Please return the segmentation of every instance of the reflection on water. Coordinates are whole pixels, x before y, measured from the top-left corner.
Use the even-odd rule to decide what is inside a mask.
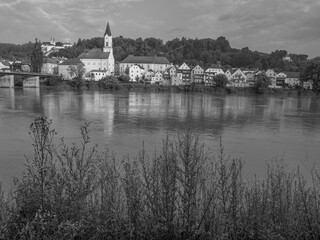
[[[247,173],[260,173],[265,170],[266,162],[277,156],[283,156],[290,161],[291,166],[301,165],[308,168],[319,160],[320,128],[320,112],[319,99],[315,97],[239,96],[216,97],[211,95],[171,93],[144,93],[140,92],[112,93],[95,91],[89,92],[63,91],[48,91],[36,89],[0,89],[0,178],[6,181],[13,175],[18,174],[23,168],[24,154],[31,154],[31,146],[28,128],[33,119],[43,115],[53,120],[53,127],[58,131],[60,137],[64,137],[68,140],[75,141],[79,139],[79,127],[86,121],[91,123],[90,132],[92,140],[101,146],[108,145],[120,153],[136,154],[144,141],[146,148],[151,151],[157,148],[166,134],[174,134],[188,128],[199,134],[211,147],[216,148],[218,140],[221,136],[227,152],[233,156],[245,158]]]

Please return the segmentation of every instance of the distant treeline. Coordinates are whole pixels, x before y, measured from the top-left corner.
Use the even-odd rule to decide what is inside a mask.
[[[160,39],[150,37],[145,39],[139,38],[135,39],[120,37],[113,37],[113,45],[115,60],[119,62],[129,55],[153,56],[154,55],[166,56],[173,64],[180,64],[184,62],[194,66],[198,64],[205,68],[211,66],[220,62],[223,66],[230,67],[255,68],[264,69],[272,68],[279,72],[282,71],[303,71],[307,63],[308,56],[303,54],[289,54],[284,50],[277,50],[269,54],[253,51],[247,47],[242,49],[235,49],[231,47],[228,40],[222,36],[215,39],[208,38],[204,39],[188,39],[184,37],[180,39],[176,38],[165,43]],[[78,57],[85,49],[99,48],[103,47],[103,37],[96,37],[89,39],[80,39],[70,48],[63,49],[56,53],[52,53],[51,56],[71,58]],[[16,59],[24,59],[29,57],[32,50],[32,43],[30,42],[27,44],[20,45],[8,44],[0,44],[0,57],[11,60]],[[285,61],[282,58],[289,55],[293,62]]]

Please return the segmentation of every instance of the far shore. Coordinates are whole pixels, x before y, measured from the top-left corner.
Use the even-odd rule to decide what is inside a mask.
[[[245,88],[237,87],[216,88],[213,86],[207,86],[194,84],[188,85],[182,85],[178,86],[170,85],[165,85],[149,84],[130,82],[126,83],[116,82],[103,83],[96,81],[87,81],[81,84],[75,84],[74,82],[66,81],[62,81],[51,85],[46,82],[42,82],[40,86],[42,90],[43,89],[68,90],[78,90],[119,91],[135,91],[158,92],[174,92],[203,93],[221,95],[239,94],[242,95],[262,95],[257,93],[255,87],[243,87]],[[296,96],[305,95],[312,96],[318,95],[313,91],[308,89],[298,88],[267,88],[263,94],[270,95]]]

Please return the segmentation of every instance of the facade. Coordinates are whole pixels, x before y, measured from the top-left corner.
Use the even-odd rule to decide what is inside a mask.
[[[10,64],[7,62],[3,60],[0,60],[0,70],[2,71],[6,70],[10,70]]]
[[[268,69],[265,73],[267,77],[269,77],[271,81],[271,85],[274,86],[276,86],[277,73],[272,69]]]
[[[139,65],[147,71],[150,69],[151,70],[155,72],[160,71],[164,71],[171,65],[167,58],[166,57],[150,56],[137,56],[129,55],[129,56],[124,59],[124,60],[120,62],[120,75],[125,73],[126,69],[131,67],[135,65]]]
[[[58,63],[59,61],[57,59],[53,58],[45,58],[44,57],[42,67],[41,69],[41,73],[52,74],[58,74]]]
[[[163,76],[162,72],[158,71],[157,71],[154,76],[153,78],[152,76],[151,83],[152,84],[163,84],[164,79]]]
[[[300,86],[300,73],[298,72],[286,72],[285,84],[289,86],[289,87],[293,87]]]
[[[145,75],[144,75],[146,80],[149,81],[151,81],[152,77],[154,77],[155,74],[153,70],[149,69],[146,73],[145,71]]]
[[[137,65],[135,65],[129,68],[129,73],[130,81],[136,82],[139,81],[144,74],[145,71],[144,70],[141,66]]]
[[[249,85],[246,81],[246,76],[242,71],[241,69],[238,69],[234,71],[231,76],[230,81],[231,85],[235,87],[248,87]]]
[[[285,85],[285,80],[287,76],[285,73],[281,72],[282,73],[277,74],[276,82],[276,86],[280,87],[284,87]]]
[[[76,75],[71,73],[69,69],[72,67],[78,68],[83,67],[84,67],[84,64],[79,60],[81,59],[75,58],[71,58],[73,59],[68,59],[58,65],[58,74],[62,76],[64,80],[72,80]]]
[[[82,54],[78,57],[84,65],[88,77],[89,73],[94,70],[101,70],[106,71],[108,75],[110,75],[114,74],[115,64],[113,53],[112,38],[112,36],[110,28],[109,23],[107,23],[106,32],[105,30],[104,39],[104,45],[103,49],[97,48],[91,49],[90,51],[82,53]]]
[[[224,74],[226,75],[229,81],[230,81],[232,74],[232,70],[228,69],[229,70],[226,70]]]
[[[246,77],[246,83],[250,86],[254,86],[255,80],[255,73],[252,71],[248,71],[244,73]]]
[[[90,73],[90,79],[94,81],[98,81],[102,79],[103,78],[105,78],[108,74],[108,72],[104,70],[92,70]]]
[[[224,71],[220,68],[209,68],[205,70],[204,74],[204,78],[205,84],[210,85],[214,84],[213,83],[213,79],[215,75],[220,74],[224,74]]]
[[[195,66],[192,70],[192,82],[199,83],[203,83],[204,79],[204,69],[202,68],[199,65]]]
[[[190,84],[191,82],[191,70],[187,64],[185,63],[183,63],[177,70],[177,74],[182,80],[182,84]]]
[[[183,83],[182,78],[177,75],[179,74],[176,75],[171,77],[171,85],[182,85]]]
[[[50,53],[57,52],[62,49],[69,48],[67,47],[72,47],[72,44],[68,43],[63,43],[62,46],[60,46],[56,45],[55,39],[51,37],[49,42],[43,42],[41,46],[42,51],[45,56],[48,56]]]

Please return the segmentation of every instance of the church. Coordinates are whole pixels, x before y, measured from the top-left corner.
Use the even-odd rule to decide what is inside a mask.
[[[107,75],[113,75],[114,73],[114,65],[115,63],[113,53],[112,36],[110,26],[108,21],[104,35],[104,44],[103,49],[97,48],[91,49],[90,51],[82,53],[78,58],[83,63],[86,70],[86,75],[92,77],[96,80],[98,80]]]

